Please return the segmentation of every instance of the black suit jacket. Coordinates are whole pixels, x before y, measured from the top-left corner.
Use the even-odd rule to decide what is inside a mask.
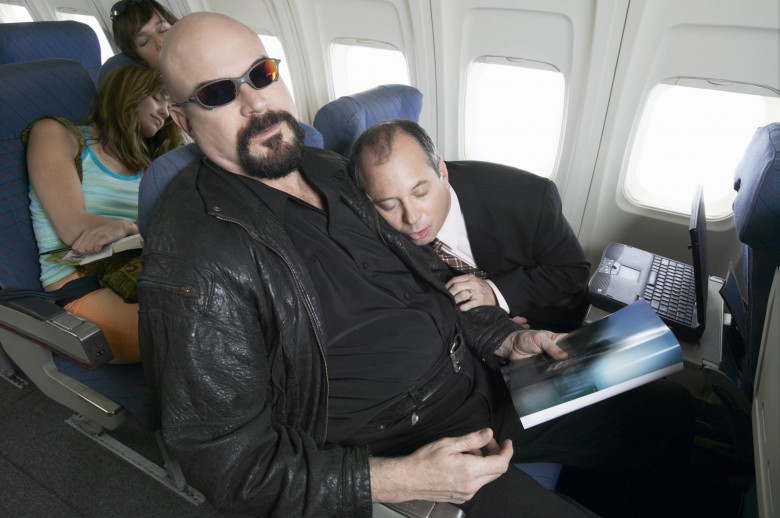
[[[446,162],[450,183],[457,195],[465,218],[468,236],[476,264],[498,288],[507,301],[511,314],[527,318],[532,328],[559,331],[568,331],[579,327],[587,307],[586,292],[590,266],[575,234],[562,213],[560,197],[554,182],[519,169],[494,163],[474,161]]]

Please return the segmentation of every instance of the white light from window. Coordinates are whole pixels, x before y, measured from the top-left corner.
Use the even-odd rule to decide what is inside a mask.
[[[19,5],[7,4],[0,4],[0,22],[6,23],[30,22],[34,21],[27,8]]]
[[[259,37],[268,54],[268,57],[280,59],[281,61],[279,68],[280,75],[287,87],[295,102],[295,94],[291,79],[289,68],[284,50],[280,40],[274,36],[262,34],[258,34]]]
[[[748,143],[757,128],[774,121],[780,121],[780,99],[774,91],[765,88],[717,81],[681,79],[672,84],[658,84],[651,92],[642,114],[627,165],[625,185],[625,195],[636,204],[679,214],[689,214],[695,186],[702,183],[708,219],[721,219],[732,214],[732,204],[736,193],[733,189],[733,175]]]
[[[565,95],[565,83],[563,74],[551,65],[523,60],[512,60],[504,58],[483,58],[470,64],[467,74],[465,105],[465,156],[469,159],[496,162],[520,168],[544,177],[549,177],[553,174],[560,144]]]
[[[400,51],[389,45],[375,42],[371,45],[346,44],[333,42],[330,47],[334,93],[336,98],[367,90],[376,86],[386,84],[399,84],[410,85],[409,73],[405,57]]]
[[[114,51],[109,43],[101,26],[95,17],[87,14],[84,14],[59,10],[57,14],[60,20],[71,20],[83,23],[89,25],[97,35],[99,41],[101,52],[101,63],[103,63],[109,58],[114,55]]]

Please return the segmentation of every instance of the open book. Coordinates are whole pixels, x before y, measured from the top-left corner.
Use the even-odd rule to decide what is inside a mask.
[[[513,401],[524,428],[528,428],[668,375],[683,368],[683,352],[675,336],[646,301],[640,300],[571,333],[557,343],[570,355],[564,360],[555,360],[545,355],[510,362],[507,374]]]
[[[143,247],[143,237],[139,234],[134,234],[120,239],[103,247],[100,251],[92,254],[87,254],[82,256],[78,255],[71,250],[65,256],[61,258],[60,262],[71,264],[75,264],[84,265],[102,259],[109,257],[116,253],[134,249],[139,249]]]

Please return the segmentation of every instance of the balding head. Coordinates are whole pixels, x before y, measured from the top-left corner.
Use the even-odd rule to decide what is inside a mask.
[[[220,65],[231,61],[232,56],[238,58],[237,48],[256,57],[265,55],[265,50],[257,34],[249,28],[236,20],[221,14],[206,12],[197,12],[185,16],[168,31],[162,48],[160,66],[169,94],[176,101],[187,97],[197,85],[215,78],[228,76],[231,74],[220,74]]]
[[[171,109],[171,116],[177,124],[187,132],[213,162],[231,172],[259,177],[284,175],[296,167],[298,158],[302,151],[302,131],[295,117],[296,111],[292,98],[281,78],[256,87],[249,79],[238,83],[237,78],[246,77],[250,68],[269,57],[256,32],[230,17],[214,13],[198,12],[186,16],[173,26],[165,38],[161,56],[161,70],[170,96],[174,103]],[[229,80],[239,88],[232,90],[233,97],[224,99],[226,103],[210,108],[189,100],[202,85],[218,80]]]

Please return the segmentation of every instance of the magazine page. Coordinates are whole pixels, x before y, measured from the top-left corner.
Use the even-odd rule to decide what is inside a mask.
[[[515,407],[525,429],[670,374],[683,368],[683,353],[676,337],[644,300],[640,300],[601,319],[572,332],[557,343],[570,355],[564,360],[554,360],[545,355],[509,362],[508,381]]]
[[[83,265],[112,256],[113,254],[133,249],[139,249],[143,247],[143,240],[140,234],[136,234],[127,236],[105,246],[98,252],[91,254],[80,256],[71,251],[61,259],[64,261]]]

